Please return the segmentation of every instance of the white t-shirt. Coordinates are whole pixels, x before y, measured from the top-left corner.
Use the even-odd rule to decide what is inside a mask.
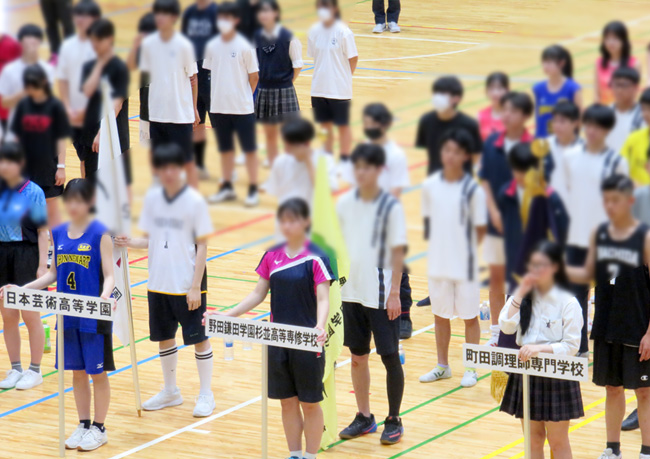
[[[194,274],[196,255],[195,241],[214,232],[207,204],[201,194],[190,186],[185,186],[177,195],[170,199],[166,196],[163,187],[153,187],[146,194],[139,222],[140,229],[149,235],[148,256],[149,271],[148,290],[166,294],[185,295],[191,287]]]
[[[619,154],[626,140],[630,133],[641,128],[645,125],[643,118],[641,114],[640,104],[637,103],[633,108],[627,111],[619,111],[613,105],[612,108],[614,109],[616,122],[613,128],[608,135],[606,141],[607,146]]]
[[[566,182],[566,172],[564,164],[564,158],[573,151],[582,148],[584,141],[578,137],[574,142],[569,145],[562,145],[558,143],[556,136],[553,135],[548,137],[548,141],[550,149],[550,154],[553,161],[554,167],[551,173],[549,185],[556,191],[564,203],[566,203],[568,198],[568,194]]]
[[[309,172],[305,163],[296,159],[293,155],[286,153],[278,156],[274,161],[266,187],[266,191],[271,195],[276,196],[280,205],[290,198],[301,198],[310,204],[312,201],[314,188],[314,184],[310,179]],[[326,153],[322,150],[314,150],[312,154],[312,163],[315,170],[316,170],[320,157],[324,157],[326,161],[330,188],[335,191],[338,187],[338,181],[336,171],[335,162],[332,155]]]
[[[248,75],[259,71],[256,53],[254,47],[238,32],[230,41],[225,42],[220,35],[209,41],[204,52],[203,68],[211,70],[211,100],[210,113],[229,114],[237,114],[241,115],[254,113],[254,101]]]
[[[586,146],[584,145],[566,154],[564,159],[567,190],[567,199],[565,203],[570,219],[570,224],[567,244],[583,248],[588,248],[591,234],[596,227],[608,219],[602,201],[601,184],[604,179],[616,173],[628,175],[629,171],[627,160],[611,149],[607,148],[602,153],[591,153],[586,150]]]
[[[477,238],[475,228],[487,225],[487,210],[486,199],[483,189],[467,174],[460,181],[450,182],[444,179],[442,171],[438,171],[424,181],[422,187],[422,216],[429,219],[428,258],[428,278],[461,281],[478,281]]]
[[[410,186],[410,180],[407,157],[404,151],[398,144],[391,140],[389,140],[382,146],[386,156],[386,162],[378,178],[378,184],[381,189],[388,192],[396,188],[405,188]],[[354,167],[351,161],[347,165],[349,169],[346,171],[344,180],[356,187],[356,180],[354,176]]]
[[[399,201],[383,190],[373,201],[363,201],[356,188],[344,194],[337,203],[337,212],[350,261],[350,274],[341,291],[343,301],[358,303],[373,309],[385,309],[387,299],[391,292],[392,269],[391,259],[392,249],[407,246],[406,220],[403,209]]]
[[[149,72],[150,76],[149,99],[149,115],[150,121],[163,123],[190,124],[195,121],[194,106],[191,83],[189,78],[197,73],[197,66],[193,44],[185,36],[177,32],[167,41],[163,41],[159,33],[155,32],[146,37],[142,42],[139,66],[141,71]]]
[[[309,29],[308,38],[307,55],[314,59],[314,66],[311,90],[311,96],[334,99],[347,100],[352,98],[352,75],[349,60],[358,55],[353,33],[342,21],[338,20],[331,26],[326,28],[320,21]]]
[[[57,79],[67,81],[69,93],[69,103],[71,108],[75,110],[81,110],[85,109],[88,101],[81,88],[82,84],[82,68],[85,63],[94,59],[96,55],[93,49],[90,39],[81,40],[78,35],[74,35],[65,39],[59,51],[56,72]]]
[[[294,35],[290,41],[289,48],[289,56],[292,62],[292,66],[295,70],[295,68],[302,68],[304,64],[302,56],[302,45],[299,39]],[[274,28],[273,32],[270,35],[263,27],[261,30],[261,35],[268,39],[273,39],[278,37],[281,31],[282,27],[278,22]]]

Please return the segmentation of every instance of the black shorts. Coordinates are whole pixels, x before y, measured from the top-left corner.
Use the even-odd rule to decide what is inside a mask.
[[[190,311],[187,304],[186,295],[173,295],[148,291],[150,340],[156,342],[174,339],[179,325],[180,324],[182,330],[184,345],[190,345],[197,344],[206,340],[205,329],[202,323],[203,315],[206,310],[207,296],[204,292],[201,296],[201,305],[198,309]]]
[[[594,340],[594,349],[593,382],[599,386],[614,386],[618,387],[622,386],[626,389],[635,389],[639,388],[650,387],[650,361],[639,362],[639,348],[625,345],[620,343],[607,342],[603,340]]]
[[[268,396],[272,399],[285,399],[297,396],[300,402],[309,403],[317,403],[323,400],[323,379],[325,363],[325,353],[319,353],[269,346],[268,351],[269,372],[268,377]]]
[[[200,121],[199,124],[205,124],[207,113],[209,112],[211,100],[209,92],[207,93],[203,93],[199,91],[197,98],[197,110],[199,114]]]
[[[23,285],[36,279],[39,261],[39,253],[38,244],[29,242],[15,241],[17,242],[0,242],[0,287],[8,284]]]
[[[132,170],[130,154],[130,149],[125,151],[121,154],[123,165],[124,172],[125,176],[125,180],[127,185],[132,185]]]
[[[370,353],[370,347],[371,337],[374,337],[375,345],[378,355],[389,355],[397,353],[399,349],[400,318],[390,321],[387,310],[370,308],[357,303],[343,302],[344,328],[344,345],[357,355],[365,355]]]
[[[223,153],[235,151],[234,140],[235,132],[238,138],[241,149],[245,153],[253,153],[257,150],[256,143],[256,118],[254,113],[242,115],[229,114],[209,113],[211,123],[215,131],[219,152]]]
[[[349,125],[351,100],[332,99],[321,97],[313,97],[311,98],[315,121],[319,123],[327,123],[332,122],[338,126],[345,126]]]
[[[92,145],[86,145],[86,142],[83,142],[83,132],[82,128],[74,127],[72,130],[72,143],[75,150],[80,161],[88,161],[90,156],[91,155],[95,157],[95,166],[98,160],[97,161],[98,154],[92,151]]]
[[[182,148],[185,155],[185,162],[193,162],[193,124],[185,124],[165,123],[150,121],[150,132],[151,146],[153,150],[159,145],[169,143],[176,143]]]
[[[44,193],[46,199],[54,198],[58,197],[62,195],[64,188],[63,184],[58,186],[54,185],[52,186],[43,186],[41,187]]]

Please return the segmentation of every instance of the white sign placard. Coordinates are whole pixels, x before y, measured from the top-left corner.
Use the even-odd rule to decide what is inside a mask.
[[[463,359],[465,367],[476,368],[481,368],[506,372],[531,375],[558,379],[588,382],[588,359],[570,356],[540,353],[537,357],[533,357],[525,362],[518,359],[519,350],[513,349],[478,345],[465,343],[463,347]]]
[[[95,319],[99,320],[110,321],[114,321],[113,300],[108,301],[102,298],[71,294],[38,290],[26,289],[18,287],[6,288],[4,294],[4,307],[29,311],[45,312],[62,315]]]
[[[261,344],[279,347],[295,349],[318,353],[322,352],[322,346],[316,342],[319,334],[317,329],[270,322],[262,322],[221,315],[211,315],[206,318],[205,331],[207,336],[229,338]]]

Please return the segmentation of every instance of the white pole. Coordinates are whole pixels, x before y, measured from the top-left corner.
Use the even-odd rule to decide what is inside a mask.
[[[261,430],[261,441],[262,445],[261,449],[262,453],[262,459],[268,459],[268,345],[262,345],[262,378],[261,398],[262,408],[261,413],[262,417]]]
[[[64,332],[63,315],[57,315],[57,355],[58,377],[59,418],[59,457],[65,457],[65,402],[64,398],[65,392],[64,367]]]
[[[529,375],[523,373],[522,377],[523,393],[523,412],[524,418],[523,422],[524,436],[524,451],[526,459],[531,459],[532,455],[530,433],[530,388]]]

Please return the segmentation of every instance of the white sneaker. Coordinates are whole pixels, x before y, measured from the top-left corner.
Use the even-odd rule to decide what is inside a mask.
[[[13,369],[7,371],[5,380],[0,381],[0,389],[9,389],[14,388],[19,381],[22,377],[24,373]]]
[[[244,165],[246,161],[244,152],[240,154],[235,157],[235,161],[236,165]]]
[[[82,438],[80,444],[79,442],[78,450],[83,451],[92,451],[97,449],[107,443],[107,432],[105,428],[103,433],[97,426],[92,425],[85,433]]]
[[[201,180],[210,180],[211,177],[209,171],[205,168],[197,167],[199,178]]]
[[[66,449],[77,449],[83,437],[88,430],[84,428],[84,425],[80,423],[70,437],[65,441],[65,445]]]
[[[356,181],[354,175],[354,167],[351,158],[347,160],[340,160],[336,167],[336,172],[339,177],[345,182],[353,185]]]
[[[206,417],[212,414],[216,406],[213,394],[208,395],[201,395],[197,396],[196,401],[195,407],[193,411],[193,417]]]
[[[262,163],[262,166],[265,168],[270,168],[271,166],[271,164],[267,157]]]
[[[474,370],[466,370],[462,378],[461,382],[461,386],[467,388],[472,387],[476,385],[478,381],[478,376],[476,371]]]
[[[650,459],[650,455],[640,453],[639,459]]]
[[[499,331],[493,331],[491,332],[491,336],[486,345],[494,347],[498,346],[498,342],[500,333],[500,329]]]
[[[425,383],[434,382],[438,380],[444,379],[448,379],[452,377],[452,372],[450,367],[444,368],[437,366],[435,368],[426,374],[420,377],[419,380],[421,383]]]
[[[393,33],[397,33],[401,32],[401,29],[399,25],[395,22],[389,22],[387,27],[390,32]]]
[[[22,376],[15,386],[16,390],[26,390],[31,389],[43,383],[43,378],[41,373],[29,369],[23,372]]]
[[[223,188],[216,193],[212,195],[207,198],[208,202],[212,204],[236,200],[237,198],[236,194],[234,190],[229,188]]]
[[[170,392],[164,389],[160,392],[142,404],[143,409],[147,411],[151,411],[160,410],[167,407],[171,407],[181,405],[183,401],[180,391],[177,387],[174,392]]]
[[[616,455],[614,454],[612,449],[611,448],[607,448],[599,457],[599,459],[620,459],[622,458],[622,454]]]
[[[386,24],[384,23],[380,23],[382,24],[376,24],[372,31],[374,33],[378,33],[376,34],[383,33],[386,28]]]
[[[259,193],[256,191],[252,193],[249,193],[247,197],[244,202],[245,207],[254,207],[258,205],[259,203]]]

